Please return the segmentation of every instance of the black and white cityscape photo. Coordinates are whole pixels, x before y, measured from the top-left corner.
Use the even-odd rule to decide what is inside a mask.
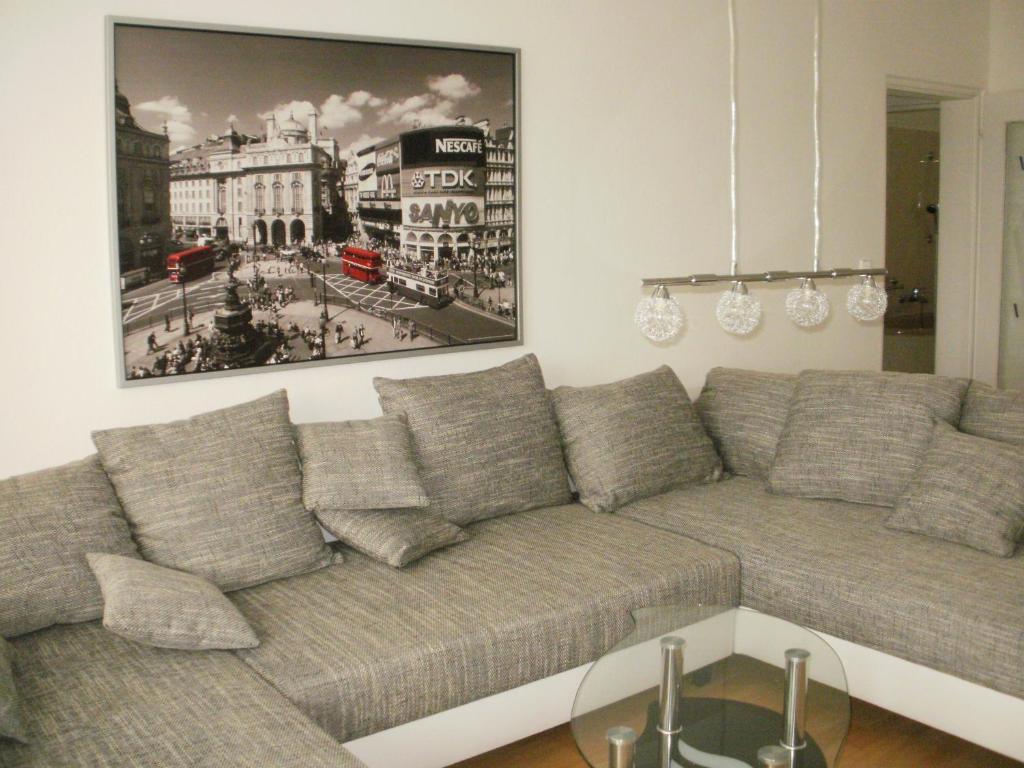
[[[516,180],[516,56],[514,52],[116,23],[113,38],[118,281],[125,381],[519,340]]]

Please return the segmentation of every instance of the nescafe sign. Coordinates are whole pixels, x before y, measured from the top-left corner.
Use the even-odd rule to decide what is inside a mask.
[[[474,126],[448,126],[409,131],[400,136],[402,165],[405,168],[416,166],[476,166],[483,167],[485,163],[485,150],[484,131]]]

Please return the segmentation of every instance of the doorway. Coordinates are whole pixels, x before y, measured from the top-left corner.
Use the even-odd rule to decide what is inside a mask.
[[[284,221],[277,219],[271,223],[271,243],[276,246],[281,246],[285,245],[286,239],[286,227]]]
[[[890,90],[887,95],[886,226],[885,265],[889,273],[886,279],[889,304],[884,320],[883,370],[913,373],[934,373],[936,345],[936,292],[938,272],[940,138],[941,125],[939,100],[935,97]]]
[[[976,378],[1003,388],[1024,390],[1024,90],[986,94],[984,117],[980,192],[981,198],[976,328]]]
[[[929,372],[949,376],[970,377],[975,374],[978,267],[978,175],[980,160],[981,99],[978,89],[889,76],[886,90],[887,150],[892,152],[893,164],[887,161],[886,258],[889,307],[883,322],[883,370]]]
[[[1004,225],[1002,261],[1000,343],[997,382],[1001,388],[1024,389],[1024,119],[1006,123],[1005,142],[1006,168],[1004,182]]]

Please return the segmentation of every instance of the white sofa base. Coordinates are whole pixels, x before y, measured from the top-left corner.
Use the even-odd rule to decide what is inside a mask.
[[[441,768],[568,722],[577,690],[591,664],[586,665],[344,744],[371,768]],[[1024,700],[819,632],[837,653],[845,668],[850,695],[1024,762]],[[742,651],[756,657],[774,658],[779,639],[771,633],[777,620],[744,607],[743,620],[748,630]],[[766,638],[760,651],[751,638]]]

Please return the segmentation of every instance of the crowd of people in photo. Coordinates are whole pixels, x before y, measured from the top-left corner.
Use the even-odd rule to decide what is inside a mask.
[[[308,275],[314,306],[325,300],[324,290],[318,290],[323,258],[339,256],[346,245],[379,252],[387,268],[416,272],[432,279],[452,275],[454,292],[457,298],[482,310],[515,318],[515,301],[496,301],[493,296],[480,297],[480,291],[513,288],[512,266],[515,256],[511,248],[474,254],[471,250],[445,250],[438,260],[420,260],[415,253],[404,253],[397,244],[356,233],[342,243],[319,241],[306,246],[252,245],[232,246],[226,251],[231,275],[243,264],[252,267],[242,285],[247,289],[240,298],[245,305],[270,317],[254,319],[253,327],[263,343],[270,342],[275,346],[265,364],[282,364],[304,359],[323,359],[328,355],[327,340],[333,336],[333,345],[338,352],[346,342],[353,352],[363,350],[370,341],[364,324],[353,322],[346,335],[345,321],[339,319],[332,324],[321,322],[316,327],[302,326],[292,320],[283,328],[280,314],[297,299],[295,286],[284,284],[287,279]],[[189,331],[194,325],[194,310],[189,309],[183,338],[165,345],[158,344],[156,332],[150,332],[146,340],[147,363],[130,366],[128,377],[134,379],[217,370],[233,367],[226,360],[232,359],[230,347],[237,339],[228,339],[212,328],[207,334]],[[415,342],[422,331],[413,320],[387,311],[357,307],[391,323],[394,340]],[[297,354],[292,346],[297,343],[306,346],[306,354]],[[170,315],[164,315],[164,332],[170,332]]]
[[[147,337],[148,352],[156,355],[151,365],[133,365],[128,372],[128,378],[139,379],[157,376],[176,375],[191,372],[206,372],[233,367],[223,361],[230,350],[230,342],[215,330],[207,336],[199,332],[179,340],[177,344],[161,347],[157,342],[155,331]],[[268,337],[278,342],[278,351],[285,345],[284,335],[277,336],[272,334]]]

